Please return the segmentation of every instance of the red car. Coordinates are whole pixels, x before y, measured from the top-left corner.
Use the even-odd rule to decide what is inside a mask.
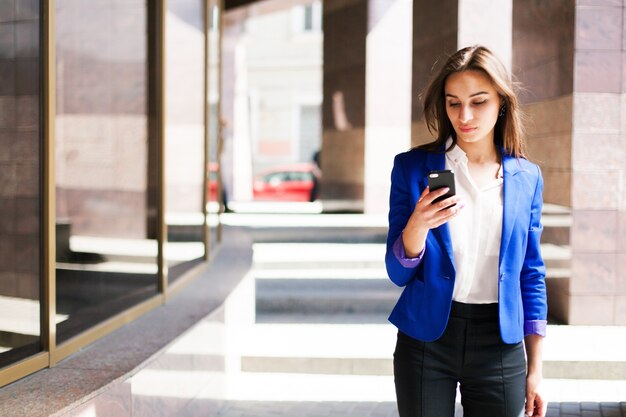
[[[209,162],[208,176],[207,187],[207,197],[208,201],[218,201],[218,190],[219,164],[215,162]]]
[[[303,163],[277,167],[263,172],[255,177],[253,185],[253,199],[258,200],[285,201],[315,201],[318,196],[318,190],[319,172],[315,164]]]

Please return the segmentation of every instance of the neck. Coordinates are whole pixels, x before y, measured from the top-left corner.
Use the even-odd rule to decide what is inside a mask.
[[[498,153],[495,145],[493,139],[486,138],[477,142],[464,142],[457,140],[457,144],[466,154],[469,162],[479,164],[490,163],[499,161]]]

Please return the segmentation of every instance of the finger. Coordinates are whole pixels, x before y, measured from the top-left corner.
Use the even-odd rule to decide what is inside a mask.
[[[444,187],[430,192],[426,195],[425,195],[423,199],[424,203],[429,204],[431,204],[435,199],[444,195],[448,192],[449,192],[449,188],[448,187]]]
[[[546,415],[547,409],[547,402],[543,400],[543,398],[538,393],[535,398],[535,405],[536,411],[538,416],[543,417]]]
[[[452,208],[457,206],[461,202],[461,198],[457,196],[452,196],[434,204],[434,207],[436,211],[445,213],[445,211]]]
[[[530,394],[529,393],[526,397],[525,411],[525,415],[531,417],[529,416],[533,416],[534,412],[534,395]]]
[[[458,215],[465,205],[460,201],[458,205],[439,211],[432,221],[430,229],[435,228],[447,222]]]

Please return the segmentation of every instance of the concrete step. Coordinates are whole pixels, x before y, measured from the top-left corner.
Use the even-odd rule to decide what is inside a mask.
[[[570,229],[572,221],[571,210],[567,207],[549,204],[545,204],[542,215],[542,223],[544,228],[541,241],[544,243],[549,243],[557,245],[570,245]]]
[[[258,314],[278,313],[323,314],[349,313],[354,314],[372,313],[389,314],[400,294],[401,290],[388,279],[262,279],[256,281],[256,308]]]
[[[294,374],[354,375],[389,376],[393,373],[392,360],[397,330],[391,325],[363,324],[359,325],[323,324],[301,324],[258,324],[243,336],[241,356],[241,371],[247,372]],[[621,381],[626,382],[626,352],[621,348],[626,337],[626,327],[562,326],[548,325],[548,336],[544,342],[544,377],[552,379],[571,379]],[[603,340],[603,345],[597,345],[593,340]]]
[[[386,248],[384,243],[355,243],[292,242],[288,243],[254,243],[254,263],[256,269],[348,269],[352,268],[367,269],[371,268],[378,269],[385,269],[384,260]],[[569,268],[571,264],[571,250],[569,246],[544,243],[540,246],[547,268]]]

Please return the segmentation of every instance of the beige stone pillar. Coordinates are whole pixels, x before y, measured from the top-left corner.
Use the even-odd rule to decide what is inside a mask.
[[[479,44],[486,46],[496,53],[506,66],[510,67],[512,54],[512,0],[443,0],[435,2],[427,0],[413,0],[413,61],[412,144],[417,145],[433,141],[433,138],[426,128],[422,115],[422,103],[419,96],[430,80],[433,74],[445,61],[450,54],[463,47]]]
[[[374,1],[370,0],[368,23],[369,27],[366,44],[366,118],[365,141],[365,213],[387,213],[389,206],[390,175],[394,156],[398,153],[409,149],[411,140],[411,62],[412,0],[394,0]]]
[[[325,207],[363,210],[368,213],[386,213],[388,209],[389,179],[394,155],[410,148],[411,58],[411,0],[335,0],[324,2],[324,77],[323,142],[321,156],[323,176],[321,191]]]
[[[623,2],[607,1],[582,4],[564,0],[529,4],[522,0],[515,0],[513,9],[514,21],[514,46],[513,67],[528,90],[524,98],[532,121],[529,140],[531,155],[541,163],[545,181],[544,200],[549,203],[557,203],[571,208],[571,225],[569,239],[571,250],[571,268],[569,277],[548,280],[550,310],[553,315],[571,324],[626,324],[626,215],[626,84],[624,78],[626,37],[623,18],[626,14]]]

